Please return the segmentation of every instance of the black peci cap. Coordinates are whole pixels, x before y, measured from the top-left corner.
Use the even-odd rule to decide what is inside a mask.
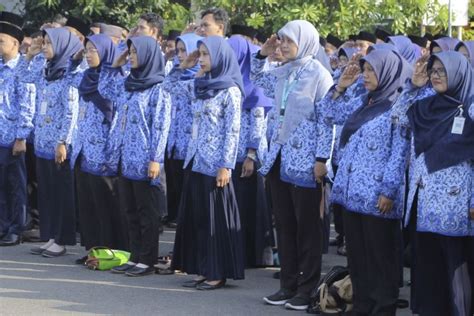
[[[22,30],[18,27],[9,23],[1,22],[0,23],[0,33],[6,34],[11,36],[18,40],[20,43],[22,42],[24,38],[24,34]]]
[[[376,38],[381,40],[385,42],[389,39],[387,38],[393,35],[389,32],[381,28],[376,28],[375,33]]]
[[[21,28],[23,27],[24,21],[23,17],[14,13],[5,11],[1,11],[0,14],[0,22],[3,22],[11,24]]]
[[[425,37],[422,37],[414,35],[408,35],[408,38],[415,44],[423,48],[426,48],[428,41],[429,40]]]
[[[65,26],[68,26],[74,28],[83,35],[86,36],[90,33],[90,28],[88,24],[81,20],[75,17],[68,17],[67,21]]]
[[[358,35],[356,35],[352,34],[351,36],[350,34],[348,40],[352,41],[356,41],[358,37]]]
[[[427,39],[429,41],[433,41],[434,39],[433,35],[429,33],[426,33],[423,37]]]
[[[375,44],[377,39],[375,35],[369,32],[364,31],[360,31],[358,35],[357,36],[357,40],[364,40]]]
[[[337,37],[331,34],[329,34],[326,39],[328,43],[338,48],[343,44],[343,41],[341,40]]]

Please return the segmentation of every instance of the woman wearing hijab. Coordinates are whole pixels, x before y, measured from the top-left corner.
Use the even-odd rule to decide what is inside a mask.
[[[467,261],[472,251],[467,248],[469,240],[474,234],[473,188],[474,122],[467,114],[469,104],[474,102],[474,80],[473,71],[465,57],[457,52],[442,52],[431,56],[427,65],[429,79],[436,93],[413,104],[406,113],[413,133],[414,157],[412,161],[413,175],[410,181],[410,191],[408,197],[408,213],[406,218],[416,229],[415,253],[416,257],[417,308],[416,312],[421,315],[472,315],[472,307],[470,274]]]
[[[159,214],[155,206],[154,191],[164,160],[167,137],[169,131],[171,103],[169,94],[163,90],[161,84],[164,79],[164,61],[160,47],[156,40],[147,36],[132,37],[127,41],[131,72],[125,79],[115,75],[126,62],[126,54],[122,54],[111,67],[103,67],[100,73],[99,88],[100,95],[116,103],[117,111],[113,119],[107,150],[108,168],[120,174],[118,188],[120,205],[127,216],[127,222],[131,256],[128,262],[113,269],[114,273],[124,273],[128,276],[141,276],[153,273],[158,254],[159,224]]]
[[[229,277],[236,280],[244,278],[244,266],[243,239],[238,208],[231,176],[232,171],[235,167],[239,138],[241,105],[244,93],[244,87],[239,67],[233,51],[224,38],[217,36],[210,36],[198,42],[199,56],[195,53],[190,55],[186,61],[181,63],[180,68],[185,69],[194,67],[199,59],[200,69],[194,80],[188,83],[194,92],[192,132],[184,165],[186,171],[178,217],[178,225],[173,253],[172,269],[196,275],[194,279],[185,282],[182,286],[206,290],[222,289]]]
[[[430,53],[433,54],[441,52],[453,51],[458,43],[459,43],[459,40],[454,38],[448,37],[442,37],[438,39],[431,42],[430,47]]]
[[[78,87],[80,99],[77,129],[73,139],[74,144],[71,159],[71,169],[76,167],[76,183],[79,220],[79,224],[81,235],[81,244],[88,250],[95,246],[104,246],[114,249],[129,250],[125,221],[125,215],[120,215],[117,192],[117,172],[108,168],[106,156],[106,146],[114,113],[114,105],[112,101],[101,96],[98,90],[100,73],[103,66],[111,66],[117,55],[117,49],[112,41],[107,35],[98,34],[86,38],[85,55],[89,68],[77,76],[71,75],[71,85]],[[77,260],[77,264],[83,264],[87,258],[87,255]]]
[[[48,242],[44,245],[32,249],[31,253],[42,255],[46,257],[57,257],[66,253],[66,245],[76,245],[75,226],[74,178],[72,169],[68,168],[73,136],[76,126],[79,99],[77,89],[70,86],[66,76],[69,59],[83,48],[79,39],[65,28],[56,28],[54,29],[46,29],[43,34],[44,38],[42,53],[47,61],[45,71],[28,71],[28,63],[34,56],[28,54],[23,62],[23,79],[37,84],[37,111],[35,121],[35,132],[34,146],[37,159],[36,163],[38,186],[38,208],[40,212],[40,229],[41,239]]]
[[[257,53],[252,53],[250,72],[249,78],[255,86],[262,88],[263,92],[268,98],[272,99],[272,105],[267,114],[267,126],[266,133],[267,143],[270,141],[279,119],[279,110],[275,105],[275,97],[274,93],[276,81],[276,76],[269,71],[284,64],[286,61],[279,47],[275,47],[275,49],[271,55],[264,59],[259,58]],[[274,34],[269,41],[273,41],[277,38]]]
[[[342,206],[349,269],[353,286],[353,295],[354,311],[363,315],[395,315],[400,277],[400,220],[403,214],[403,181],[409,146],[405,131],[395,129],[391,122],[391,109],[407,76],[402,58],[393,52],[381,49],[371,52],[359,61],[363,73],[364,85],[367,93],[360,96],[349,106],[341,106],[337,98],[343,98],[344,90],[357,77],[360,70],[354,65],[350,66],[353,71],[344,73],[336,88],[327,95],[323,101],[328,108],[326,112],[328,121],[334,124],[343,124],[340,141],[341,158],[332,191],[332,201]]]
[[[193,33],[187,33],[176,38],[176,57],[177,62],[163,83],[163,89],[169,92],[172,98],[171,123],[167,147],[167,160],[165,164],[167,176],[168,220],[168,225],[175,226],[183,184],[183,177],[184,175],[183,166],[191,136],[191,131],[193,118],[191,106],[193,99],[193,91],[190,92],[188,83],[192,81],[199,70],[199,64],[183,71],[180,70],[180,64],[193,52],[197,49],[197,42],[203,38]]]
[[[236,167],[232,177],[238,204],[244,238],[246,261],[246,267],[255,267],[273,264],[273,253],[271,249],[273,244],[271,211],[267,204],[263,177],[256,172],[261,163],[267,150],[267,141],[265,137],[266,121],[266,114],[272,106],[272,101],[263,94],[263,89],[255,86],[249,78],[251,57],[252,53],[257,52],[259,48],[249,42],[242,35],[234,35],[228,39],[228,43],[235,52],[240,68],[243,79],[245,93],[241,113],[241,124]],[[267,260],[263,259],[266,252],[266,256]]]
[[[391,36],[387,38],[387,43],[394,45],[397,49],[400,54],[409,64],[414,65],[417,60],[421,57],[421,50],[418,46],[414,45],[408,37],[404,36]]]
[[[463,41],[465,42],[460,42],[456,45],[455,50],[456,51],[460,52],[462,54],[468,59],[471,64],[471,67],[474,67],[474,41]]]
[[[267,177],[272,197],[272,202],[276,223],[279,256],[281,264],[280,290],[264,298],[265,302],[272,305],[285,305],[288,309],[305,310],[309,303],[309,294],[319,281],[321,270],[322,244],[322,226],[320,216],[320,206],[322,194],[322,181],[327,172],[325,163],[331,153],[332,129],[322,122],[320,109],[317,103],[326,93],[333,82],[330,73],[313,57],[319,49],[319,34],[312,24],[306,21],[298,20],[287,23],[278,33],[281,42],[280,49],[288,62],[270,71],[277,79],[275,87],[275,101],[280,113],[279,125],[274,131],[270,144],[270,148],[263,165],[259,172]],[[264,59],[274,51],[279,43],[274,36],[272,41],[268,41],[262,48],[256,57],[260,59],[260,69],[263,69]]]

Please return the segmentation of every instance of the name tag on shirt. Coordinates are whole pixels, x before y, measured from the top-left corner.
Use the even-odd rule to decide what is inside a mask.
[[[45,100],[43,100],[40,105],[40,115],[45,115],[47,112],[48,102]]]
[[[462,135],[464,127],[465,122],[465,118],[460,116],[458,116],[454,118],[454,119],[452,128],[451,133],[454,134]]]
[[[80,107],[79,114],[79,119],[82,120],[84,119],[86,110],[85,107]]]
[[[192,127],[192,132],[191,136],[193,140],[196,140],[198,137],[199,127],[200,113],[196,113],[194,117]]]

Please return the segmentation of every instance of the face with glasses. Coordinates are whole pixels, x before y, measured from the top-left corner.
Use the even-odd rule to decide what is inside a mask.
[[[100,64],[100,57],[96,48],[92,42],[88,41],[86,44],[85,50],[85,54],[86,60],[89,66],[89,67],[94,68],[98,67]]]
[[[435,91],[439,93],[443,93],[447,91],[447,75],[446,70],[441,62],[437,59],[433,62],[433,64],[430,70],[429,68],[428,74],[433,87]]]

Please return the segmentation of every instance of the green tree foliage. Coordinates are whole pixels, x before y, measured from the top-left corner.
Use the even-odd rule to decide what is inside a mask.
[[[132,26],[141,14],[150,11],[160,13],[166,21],[165,31],[172,29],[183,29],[196,13],[190,13],[189,9],[192,1],[192,8],[203,9],[209,7],[222,7],[230,13],[232,23],[244,23],[258,29],[262,29],[269,34],[277,30],[288,21],[295,19],[304,19],[314,23],[323,36],[332,33],[346,39],[350,34],[354,34],[363,29],[372,30],[377,26],[382,26],[390,30],[394,33],[401,33],[420,34],[423,17],[433,20],[436,26],[427,28],[432,33],[437,33],[447,29],[448,12],[446,6],[442,6],[435,0],[278,0],[174,0],[25,0],[27,20],[32,21],[37,25],[58,13],[69,14],[80,17],[90,22],[100,21]]]
[[[437,1],[425,0],[311,0],[288,0],[284,1],[274,0],[220,0],[214,1],[198,0],[194,3],[200,8],[205,8],[211,6],[216,6],[224,8],[229,11],[233,23],[244,23],[259,29],[263,29],[268,33],[274,32],[288,21],[295,19],[305,19],[316,25],[321,34],[325,36],[330,33],[346,38],[351,34],[355,34],[361,29],[372,30],[377,26],[383,26],[395,33],[402,33],[419,34],[424,15],[434,20],[436,27],[431,28],[430,32],[437,33],[447,28],[448,11],[446,6],[441,6]]]
[[[134,25],[142,13],[149,12],[153,12],[161,14],[166,21],[165,28],[165,32],[171,29],[184,29],[190,18],[190,14],[187,8],[190,5],[184,1],[152,0],[25,0],[26,19],[33,22],[34,25],[39,26],[45,21],[52,19],[56,14],[69,15],[79,17],[88,22],[95,22],[116,23],[130,27]]]

